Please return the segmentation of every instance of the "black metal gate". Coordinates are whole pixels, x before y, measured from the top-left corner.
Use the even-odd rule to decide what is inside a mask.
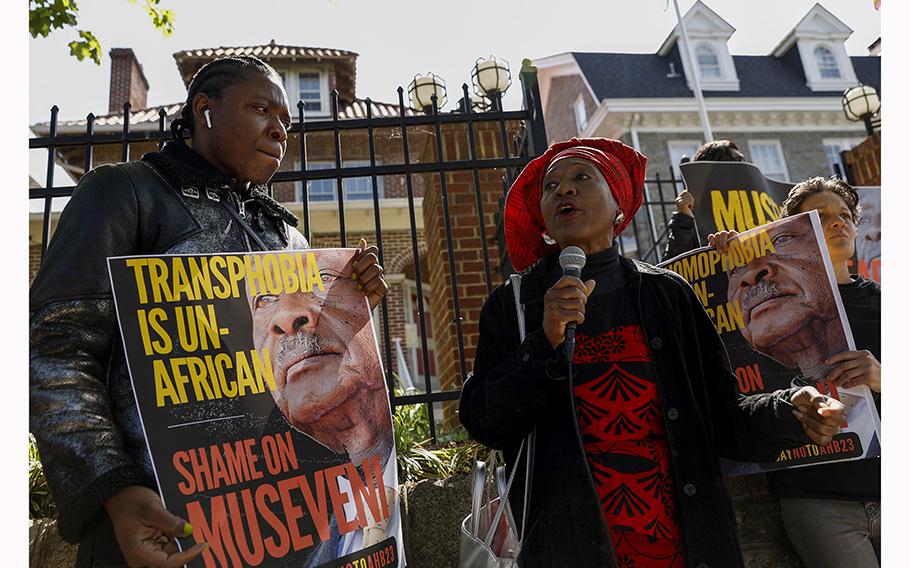
[[[525,65],[520,74],[524,102],[522,110],[504,111],[500,100],[492,100],[491,110],[475,113],[468,102],[456,111],[442,114],[435,104],[429,113],[416,113],[405,105],[404,90],[399,87],[397,109],[390,113],[387,104],[379,116],[372,101],[365,99],[365,117],[349,118],[342,116],[337,91],[331,94],[331,115],[326,119],[306,120],[302,101],[297,104],[298,114],[288,136],[298,144],[294,169],[278,171],[272,181],[272,187],[300,183],[297,202],[302,206],[302,232],[313,243],[311,183],[333,179],[336,195],[338,245],[346,247],[351,230],[346,221],[345,181],[368,179],[372,195],[373,228],[381,262],[385,266],[387,245],[383,242],[381,178],[395,178],[402,182],[407,203],[410,242],[416,290],[416,322],[419,327],[419,367],[422,371],[422,392],[397,395],[394,386],[389,297],[382,301],[380,314],[383,354],[392,406],[426,404],[431,438],[437,440],[436,404],[458,400],[460,388],[439,389],[432,384],[424,276],[421,272],[421,252],[416,204],[421,189],[439,190],[448,257],[447,284],[453,293],[454,316],[451,322],[457,342],[457,354],[463,382],[469,364],[465,356],[462,309],[459,300],[459,278],[466,277],[456,269],[451,209],[447,188],[447,174],[467,171],[473,184],[482,255],[482,281],[488,294],[510,270],[499,221],[498,230],[487,233],[487,213],[481,193],[481,173],[490,170],[502,171],[502,188],[499,200],[500,213],[508,187],[522,167],[548,147],[535,68]],[[29,189],[29,200],[43,200],[40,249],[42,256],[53,231],[52,199],[71,196],[74,185],[55,186],[54,165],[65,160],[72,168],[75,154],[79,156],[83,172],[98,165],[96,150],[116,151],[118,161],[128,161],[137,145],[149,149],[160,148],[170,136],[166,110],[160,110],[156,130],[132,131],[130,107],[125,105],[120,132],[95,133],[95,116],[88,115],[83,132],[58,134],[58,107],[52,107],[47,136],[30,138],[28,148],[47,150],[46,186]],[[646,201],[619,243],[622,254],[657,263],[666,234],[665,228],[681,183],[671,172],[669,180],[657,176],[647,181]],[[356,134],[365,136],[370,161],[358,166],[345,166],[342,157],[342,138]],[[335,161],[327,168],[311,168],[311,141],[319,137],[332,147]],[[377,159],[377,135],[380,131],[387,146],[390,140],[400,140],[400,163],[380,163]],[[467,155],[452,157],[452,145],[445,146],[447,132],[456,130],[466,136]],[[478,128],[496,129],[495,144],[476,135]],[[423,140],[422,155],[415,155],[413,142],[416,136]],[[462,86],[463,101],[470,101],[467,84]],[[491,258],[489,246],[494,240],[499,248]]]

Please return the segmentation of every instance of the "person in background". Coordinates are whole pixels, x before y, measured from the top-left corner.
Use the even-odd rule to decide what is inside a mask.
[[[775,471],[766,473],[769,492],[779,497],[785,527],[793,545],[808,568],[849,568],[878,566],[880,562],[881,532],[881,474],[880,457]],[[854,253],[857,227],[861,214],[857,192],[845,181],[835,178],[814,177],[795,185],[782,205],[782,217],[814,210],[818,211],[842,301],[857,349],[832,356],[824,363],[835,366],[826,378],[844,389],[866,384],[871,389],[877,409],[880,413],[881,385],[881,286],[877,282],[849,273],[848,264]],[[708,236],[709,244],[723,250],[735,232],[727,231]]]
[[[509,468],[516,472],[514,487],[524,487],[524,466],[514,463],[523,438],[536,431],[527,522],[519,564],[522,568],[564,566],[677,568],[709,565],[724,568],[743,565],[733,509],[721,478],[718,456],[750,461],[772,460],[789,443],[829,442],[841,426],[844,406],[809,386],[750,396],[741,395],[718,333],[690,285],[675,273],[620,256],[614,239],[631,221],[643,200],[645,156],[616,140],[593,138],[559,142],[528,164],[508,192],[504,215],[506,244],[513,266],[522,272],[520,298],[529,332],[522,342],[518,334],[516,301],[509,281],[496,289],[483,305],[474,368],[462,391],[458,416],[474,440],[503,451]],[[558,262],[562,248],[580,246],[587,258],[580,278],[563,275]],[[563,347],[568,322],[577,322],[577,345],[572,356]],[[523,491],[513,491],[509,498],[515,519],[522,518]]]
[[[695,225],[694,212],[694,197],[689,191],[683,190],[676,199],[676,209],[668,223],[668,239],[662,259],[667,260],[701,246]],[[725,139],[711,141],[701,146],[692,157],[691,161],[726,161],[745,162],[745,157],[733,141]]]

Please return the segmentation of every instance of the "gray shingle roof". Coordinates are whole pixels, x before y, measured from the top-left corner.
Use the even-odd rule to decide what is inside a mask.
[[[678,47],[665,56],[650,54],[595,53],[572,53],[599,100],[621,98],[681,98],[693,95],[686,85]],[[769,56],[733,56],[734,62],[740,82],[740,91],[706,91],[707,97],[819,97],[840,95],[842,91],[830,92],[814,92],[807,87],[799,57],[794,48],[791,52],[780,58]],[[881,92],[881,58],[876,56],[855,56],[851,58],[858,79],[865,84],[871,85]],[[669,62],[673,62],[679,77],[667,78]]]

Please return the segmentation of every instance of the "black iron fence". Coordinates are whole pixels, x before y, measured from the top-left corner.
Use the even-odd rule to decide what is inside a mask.
[[[370,186],[373,225],[368,232],[374,237],[383,267],[390,261],[391,231],[383,226],[383,209],[391,198],[407,205],[407,228],[396,230],[396,260],[404,252],[410,259],[401,270],[413,285],[413,305],[384,298],[378,313],[382,353],[392,407],[417,404],[426,405],[431,437],[436,440],[439,414],[457,399],[468,369],[464,326],[476,327],[477,321],[467,321],[462,291],[469,276],[458,264],[463,248],[455,233],[473,228],[453,225],[453,208],[463,215],[466,205],[475,217],[480,254],[479,282],[488,295],[511,268],[505,251],[500,214],[505,191],[523,166],[546,149],[546,134],[535,69],[526,66],[520,73],[523,101],[522,110],[504,111],[500,100],[494,100],[490,111],[476,112],[466,103],[453,112],[443,113],[434,104],[429,113],[416,113],[405,104],[403,89],[399,88],[397,105],[384,105],[365,99],[360,113],[350,117],[350,102],[340,101],[337,93],[331,94],[331,115],[308,121],[302,101],[297,104],[297,119],[290,129],[288,158],[293,157],[293,168],[278,171],[270,183],[276,197],[299,208],[302,232],[314,246],[349,246],[349,237],[366,232],[363,226],[352,228],[348,222],[353,201],[345,196],[345,184],[355,179]],[[105,162],[130,160],[132,152],[159,149],[170,137],[167,110],[160,109],[154,127],[133,125],[127,104],[116,131],[111,131],[111,117],[105,117],[105,132],[96,132],[96,118],[90,114],[76,133],[70,123],[61,134],[57,106],[52,109],[45,135],[29,139],[29,149],[47,151],[47,169],[43,187],[29,188],[29,199],[42,202],[40,251],[42,256],[53,231],[53,199],[71,196],[75,185],[55,185],[55,163],[83,172]],[[618,243],[623,254],[656,263],[666,238],[666,226],[682,183],[670,172],[668,179],[657,175],[647,181],[646,201]],[[434,377],[434,357],[432,324],[454,337],[456,377]],[[431,322],[428,313],[428,267],[432,261],[436,269],[446,266],[431,293],[449,294],[446,314],[451,320]],[[392,324],[403,319],[418,330],[416,341],[410,342],[410,369],[400,369],[401,358],[394,355]],[[417,210],[431,200],[440,211],[439,226],[446,243],[435,243],[444,258],[427,259],[427,242],[436,238],[436,234],[426,234],[429,215],[424,207],[423,228]],[[421,388],[402,394],[395,393],[396,376],[406,372],[420,375]],[[335,188],[329,205],[315,204],[312,185],[329,179]],[[456,174],[469,174],[458,183],[471,185],[471,204],[449,198]],[[324,211],[333,208],[338,227],[314,226],[314,210]],[[346,165],[345,146],[359,145],[362,150],[360,165]],[[328,167],[314,168],[316,155],[332,156]],[[490,171],[500,180],[490,192]],[[467,84],[462,86],[463,101],[470,101]],[[489,246],[498,246],[498,254],[490,255]]]

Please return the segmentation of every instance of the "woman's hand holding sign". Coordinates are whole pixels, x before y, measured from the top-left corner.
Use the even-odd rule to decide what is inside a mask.
[[[133,567],[148,566],[154,568],[178,568],[190,562],[210,546],[206,543],[199,543],[184,551],[178,549],[175,538],[189,536],[192,532],[192,526],[165,509],[158,494],[145,486],[128,486],[105,501],[105,507],[110,517],[118,543],[129,566]]]
[[[828,375],[827,380],[832,381],[839,387],[850,388],[865,384],[874,392],[881,393],[881,364],[870,351],[866,350],[858,351],[845,351],[831,357],[825,361],[825,365],[837,365]]]
[[[845,416],[845,406],[836,399],[823,395],[813,386],[801,387],[792,397],[790,401],[796,408],[792,413],[800,422],[806,435],[817,445],[823,446],[831,442],[834,436],[840,432],[840,427],[846,425]]]
[[[734,230],[730,230],[728,231],[720,231],[717,233],[713,233],[708,236],[708,245],[713,247],[721,253],[727,252],[729,245],[729,241],[740,234]]]
[[[378,260],[378,248],[374,246],[367,246],[367,241],[361,237],[357,252],[353,259],[353,271],[352,278],[358,282],[359,287],[368,298],[371,310],[376,307],[390,289],[383,277],[384,271]]]

